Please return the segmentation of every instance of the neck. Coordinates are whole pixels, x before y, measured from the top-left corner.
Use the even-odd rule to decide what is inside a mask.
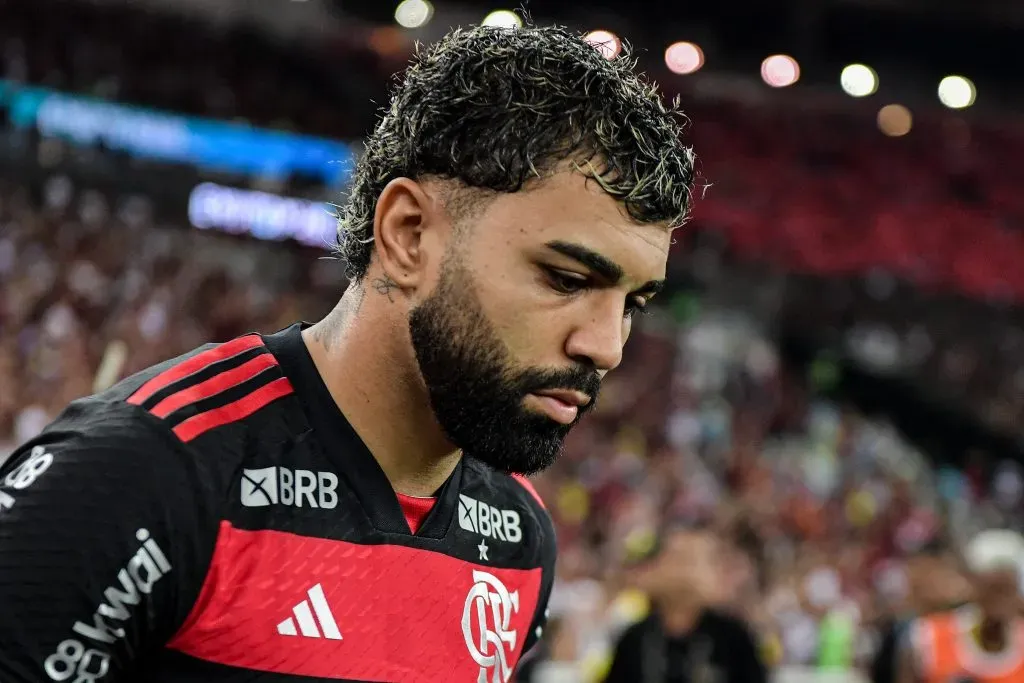
[[[402,344],[409,336],[382,308],[390,302],[371,301],[363,288],[353,283],[337,306],[326,318],[302,332],[304,341],[325,384],[343,414],[373,455],[397,492],[414,496],[432,496],[451,474],[461,456],[445,437],[433,413],[408,344]]]
[[[684,636],[692,631],[703,612],[703,608],[694,602],[686,600],[660,602],[658,611],[664,628],[667,634],[671,636]]]

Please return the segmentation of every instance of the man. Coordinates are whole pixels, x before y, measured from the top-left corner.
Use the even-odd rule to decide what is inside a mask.
[[[899,683],[937,683],[962,682],[991,683],[1017,683],[1024,680],[1024,622],[1019,615],[1021,574],[1021,563],[1024,558],[1024,539],[1014,532],[1006,530],[989,530],[974,536],[965,550],[964,559],[970,574],[974,600],[967,606],[922,617],[913,623],[900,660]]]
[[[340,248],[352,281],[336,309],[321,322],[202,348],[128,379],[103,394],[74,402],[38,439],[22,447],[0,472],[0,679],[5,683],[147,681],[507,681],[521,655],[541,636],[553,575],[555,541],[550,520],[522,475],[542,470],[556,458],[568,431],[594,403],[602,376],[618,364],[634,316],[662,286],[671,234],[688,211],[693,155],[680,141],[680,118],[622,58],[610,62],[581,38],[557,28],[455,30],[416,58],[369,139],[340,221]]]
[[[619,639],[605,683],[767,683],[767,673],[753,635],[742,621],[710,607],[723,600],[718,541],[711,530],[702,528],[674,528],[665,533],[654,552],[637,570],[636,583],[651,597],[652,609],[648,617],[627,629]]]
[[[895,683],[897,674],[897,653],[914,618],[951,609],[961,603],[965,596],[962,589],[963,580],[957,569],[957,564],[946,542],[939,537],[929,539],[906,557],[907,603],[909,614],[888,620],[880,626],[880,644],[871,666],[871,680],[875,683]]]

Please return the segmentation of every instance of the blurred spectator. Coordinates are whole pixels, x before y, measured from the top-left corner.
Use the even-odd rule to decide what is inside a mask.
[[[1021,616],[1022,571],[1021,559],[1024,554],[1024,539],[1018,533],[1004,529],[990,529],[979,533],[965,545],[964,558],[971,586],[971,602],[959,608],[922,615],[911,623],[909,637],[902,643],[897,672],[897,683],[941,683],[952,680],[968,680],[983,683],[1010,683],[1024,679],[1024,620]]]
[[[727,683],[766,683],[767,672],[753,635],[740,620],[714,608],[725,598],[722,570],[723,560],[717,536],[711,529],[678,528],[666,531],[652,555],[637,569],[636,582],[651,599],[651,612],[648,617],[626,629],[616,644],[606,683],[698,683],[711,680]]]
[[[969,595],[969,590],[965,580],[958,568],[958,562],[948,546],[940,538],[932,538],[910,554],[906,564],[905,580],[907,588],[907,598],[904,602],[907,611],[886,617],[879,623],[880,641],[870,668],[871,680],[875,683],[897,683],[898,653],[906,644],[908,628],[916,616],[929,614],[950,609],[965,602]]]

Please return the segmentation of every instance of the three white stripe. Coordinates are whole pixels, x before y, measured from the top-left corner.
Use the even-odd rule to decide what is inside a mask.
[[[277,625],[277,632],[282,635],[289,636],[301,635],[308,638],[324,638],[332,640],[342,640],[342,637],[326,599],[321,584],[317,584],[307,591],[308,599],[300,602],[293,609],[294,620],[291,616]]]

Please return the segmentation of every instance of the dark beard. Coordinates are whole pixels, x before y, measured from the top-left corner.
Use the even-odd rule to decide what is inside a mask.
[[[517,369],[510,353],[483,312],[473,290],[470,277],[458,264],[449,259],[442,269],[441,280],[435,293],[411,312],[408,322],[412,344],[434,413],[447,438],[467,456],[477,459],[500,471],[527,475],[538,472],[550,466],[561,452],[565,437],[571,429],[595,403],[601,379],[594,368],[578,364],[565,370]],[[523,403],[527,394],[547,389],[576,389],[592,397],[590,404],[581,408],[574,422],[569,425],[558,423],[545,415],[526,410]]]

